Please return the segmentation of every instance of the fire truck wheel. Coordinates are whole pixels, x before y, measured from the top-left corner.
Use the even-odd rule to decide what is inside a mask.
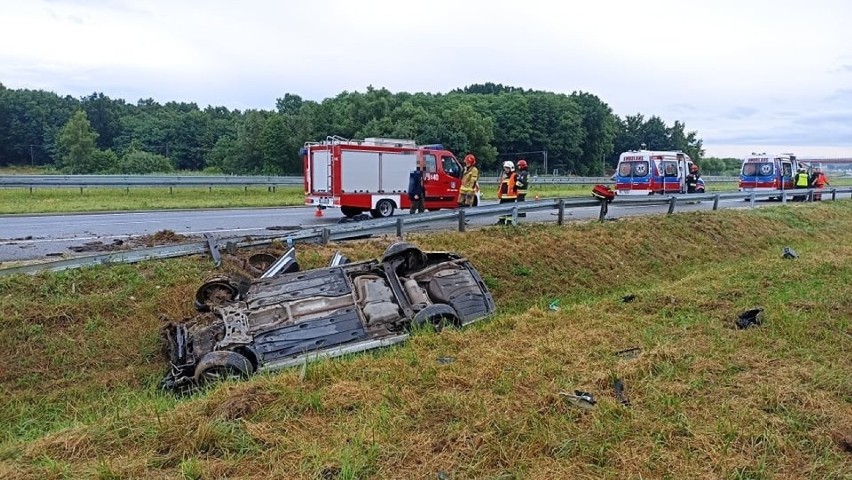
[[[392,216],[396,207],[392,201],[388,199],[383,199],[377,202],[376,209],[371,210],[371,215],[375,218],[383,218]]]
[[[347,217],[353,217],[362,213],[365,211],[364,209],[352,207],[347,207],[343,206],[345,207],[341,207],[341,212]]]

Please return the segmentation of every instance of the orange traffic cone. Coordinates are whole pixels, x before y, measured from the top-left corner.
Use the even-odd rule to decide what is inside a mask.
[[[317,209],[315,213],[315,217],[323,217],[323,213],[322,209],[318,208]]]

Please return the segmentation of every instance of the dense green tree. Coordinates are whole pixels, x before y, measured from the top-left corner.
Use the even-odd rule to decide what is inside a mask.
[[[136,150],[131,150],[122,157],[115,168],[113,173],[128,174],[170,173],[175,170],[170,160],[164,156],[148,152]]]
[[[600,174],[602,157],[614,164],[620,152],[645,145],[651,149],[682,149],[698,160],[702,154],[702,141],[679,120],[669,127],[659,117],[627,116],[623,121],[614,115],[609,106],[593,94],[578,91],[570,95],[531,90],[489,82],[465,87],[446,94],[394,92],[370,86],[363,92],[344,92],[316,103],[289,92],[277,99],[273,110],[241,111],[211,106],[201,110],[195,103],[169,102],[162,104],[148,97],[132,104],[97,93],[78,99],[42,91],[10,90],[0,85],[0,165],[16,164],[65,165],[57,148],[58,133],[78,109],[85,111],[101,152],[93,155],[87,164],[76,166],[89,171],[114,168],[131,151],[142,151],[168,158],[176,169],[218,171],[237,174],[279,173],[298,174],[302,169],[298,150],[305,142],[323,140],[332,135],[347,138],[384,137],[415,139],[419,144],[442,143],[461,157],[468,152],[478,155],[482,169],[496,171],[499,157],[516,159],[523,152],[547,152],[548,167],[564,173]],[[543,170],[543,153],[527,157],[535,171]]]
[[[96,145],[97,133],[92,129],[84,110],[78,110],[60,131],[57,144],[57,150],[59,154],[59,159],[57,166],[68,173],[79,174],[97,173],[103,166],[95,164],[96,158],[94,154],[97,150]]]

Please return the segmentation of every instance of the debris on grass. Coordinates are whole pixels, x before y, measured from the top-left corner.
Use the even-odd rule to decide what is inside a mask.
[[[739,315],[735,323],[736,327],[740,329],[745,329],[749,328],[753,326],[757,326],[761,325],[762,321],[759,315],[763,312],[763,308],[757,308],[755,309],[747,310]]]
[[[592,409],[597,402],[592,393],[586,392],[579,390],[574,390],[574,393],[563,392],[559,392],[569,404],[585,409]]]
[[[630,403],[624,392],[624,385],[622,379],[614,379],[614,395],[617,400],[621,404],[625,406],[630,406]]]
[[[560,305],[560,300],[558,299],[554,299],[548,306],[548,310],[553,311],[558,311],[560,310],[559,303]]]
[[[451,364],[455,362],[455,359],[452,357],[444,356],[442,357],[437,357],[436,362],[440,365],[446,365]]]
[[[636,296],[635,294],[629,294],[622,297],[621,300],[624,303],[629,303],[635,300]]]
[[[784,247],[783,250],[782,258],[787,259],[794,259],[798,258],[798,254],[790,247]]]
[[[632,359],[638,357],[641,352],[641,347],[631,347],[629,348],[620,350],[615,352],[615,355],[623,359]]]

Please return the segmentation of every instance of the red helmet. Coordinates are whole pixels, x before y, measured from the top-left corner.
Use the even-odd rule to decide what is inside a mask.
[[[517,166],[520,169],[527,169],[528,167],[526,160],[522,159],[518,161]]]
[[[473,154],[469,154],[465,156],[464,161],[465,165],[467,166],[471,166],[475,164],[476,163],[476,159],[474,155]]]

